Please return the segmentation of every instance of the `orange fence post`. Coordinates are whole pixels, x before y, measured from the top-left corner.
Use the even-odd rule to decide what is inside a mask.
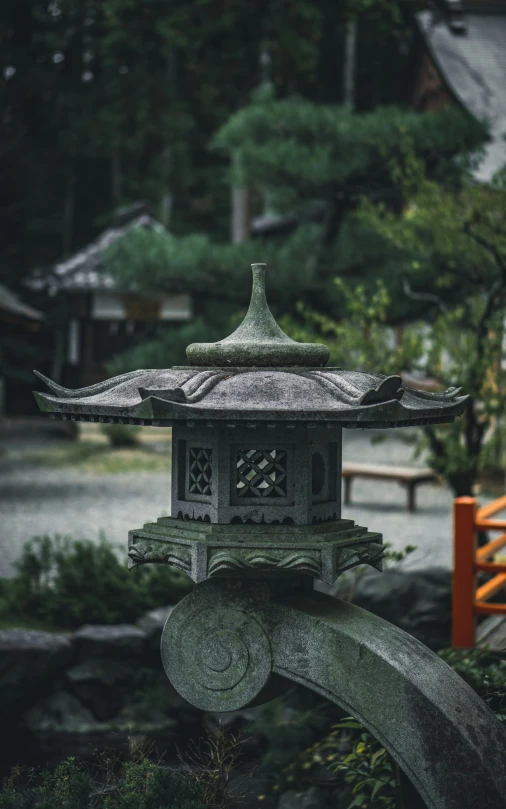
[[[475,565],[476,543],[475,524],[477,507],[475,498],[469,497],[461,497],[454,500],[454,557],[452,591],[452,646],[460,648],[466,648],[474,646],[475,640],[475,627],[476,621],[474,607],[476,583]]]

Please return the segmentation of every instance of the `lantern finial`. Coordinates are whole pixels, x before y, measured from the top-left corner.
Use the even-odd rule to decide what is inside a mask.
[[[190,364],[195,366],[242,367],[246,366],[263,367],[288,367],[297,365],[303,367],[318,367],[325,366],[329,357],[329,348],[322,344],[299,343],[293,340],[279,327],[268,306],[265,291],[265,263],[251,264],[253,276],[253,285],[249,309],[241,325],[228,337],[216,343],[201,343],[188,346],[187,357]]]

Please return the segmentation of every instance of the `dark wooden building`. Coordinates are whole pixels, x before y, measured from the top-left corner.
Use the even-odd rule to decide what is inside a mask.
[[[183,294],[148,299],[119,289],[112,278],[103,268],[103,256],[108,247],[132,228],[139,227],[163,231],[163,225],[151,216],[143,203],[119,211],[112,226],[104,231],[92,242],[62,261],[33,272],[27,286],[39,293],[45,293],[53,303],[55,330],[54,361],[51,376],[65,386],[78,387],[90,385],[107,378],[106,364],[118,354],[153,337],[159,328],[179,324],[190,319],[192,315],[190,297]]]
[[[19,349],[22,345],[27,346],[39,339],[43,317],[42,313],[23,302],[20,297],[4,285],[0,283],[0,419],[8,412],[15,412],[16,398],[22,383],[29,373],[28,369],[19,365]]]

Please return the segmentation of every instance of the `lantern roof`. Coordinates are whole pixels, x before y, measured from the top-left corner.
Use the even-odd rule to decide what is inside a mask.
[[[276,422],[325,422],[346,427],[385,427],[410,426],[449,422],[462,413],[468,398],[456,387],[436,393],[415,390],[402,383],[401,377],[326,367],[329,351],[325,345],[293,342],[281,329],[270,312],[265,296],[265,264],[254,264],[251,304],[244,321],[232,335],[216,343],[190,345],[187,350],[189,365],[162,370],[137,370],[79,390],[64,388],[36,372],[51,393],[34,393],[39,408],[56,418],[84,421],[102,421],[163,426],[177,421]]]

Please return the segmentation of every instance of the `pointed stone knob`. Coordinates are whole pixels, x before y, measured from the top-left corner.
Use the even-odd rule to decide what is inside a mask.
[[[194,366],[241,367],[286,367],[291,366],[314,367],[325,366],[329,358],[329,348],[322,344],[298,343],[286,335],[276,322],[269,308],[265,293],[265,264],[252,264],[253,284],[251,299],[248,311],[241,325],[228,337],[216,343],[198,343],[189,345],[186,352],[189,363]]]

